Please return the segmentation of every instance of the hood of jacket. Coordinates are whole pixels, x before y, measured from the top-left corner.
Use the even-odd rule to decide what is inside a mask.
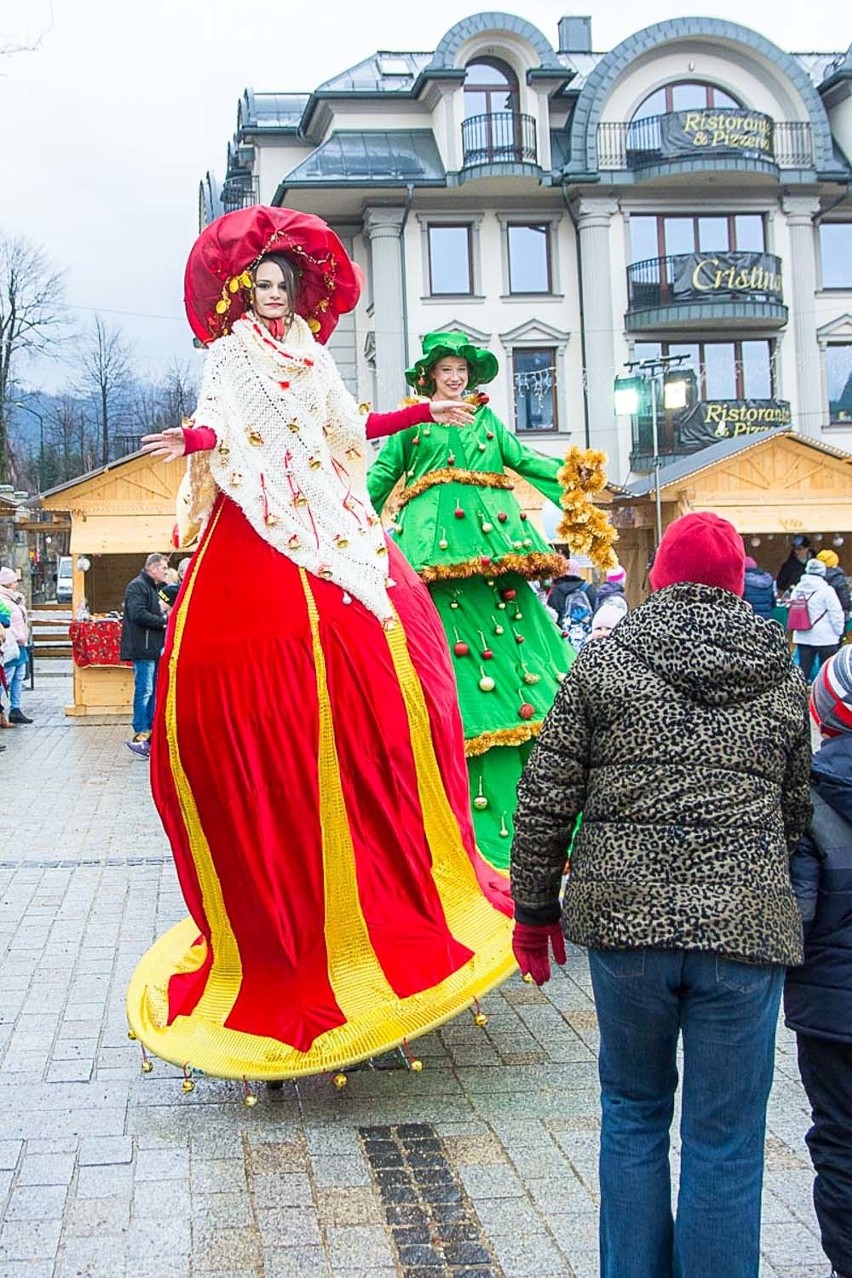
[[[750,583],[756,586],[766,588],[774,586],[774,579],[770,572],[757,568],[746,568],[745,573],[745,581],[747,585]]]
[[[825,742],[812,761],[811,782],[822,799],[831,806],[838,815],[852,825],[852,735],[844,735]]]
[[[793,667],[784,632],[776,623],[757,616],[749,604],[727,590],[698,583],[686,582],[673,584],[653,594],[621,622],[609,640],[624,648],[679,693],[699,703],[715,706],[733,705],[754,699],[787,680]]]

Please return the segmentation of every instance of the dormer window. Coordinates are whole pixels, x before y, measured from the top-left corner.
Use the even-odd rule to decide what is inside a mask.
[[[509,66],[499,60],[491,58],[481,58],[473,61],[467,65],[464,92],[465,118],[509,112],[517,113],[520,108],[519,90],[517,78]]]

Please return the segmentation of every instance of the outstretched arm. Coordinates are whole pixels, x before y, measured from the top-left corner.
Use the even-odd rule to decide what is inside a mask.
[[[562,489],[557,477],[564,463],[561,459],[548,457],[530,448],[519,440],[516,435],[505,427],[501,421],[500,437],[504,464],[525,479],[554,504],[559,505]]]

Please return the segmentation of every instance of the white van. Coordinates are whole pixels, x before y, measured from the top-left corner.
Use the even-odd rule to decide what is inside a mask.
[[[61,556],[58,561],[56,595],[57,602],[68,603],[72,601],[73,572],[71,556]]]

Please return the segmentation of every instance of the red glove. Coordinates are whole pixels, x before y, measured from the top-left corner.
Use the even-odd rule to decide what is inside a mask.
[[[556,922],[548,924],[526,924],[515,922],[511,947],[522,974],[531,976],[536,985],[540,986],[551,978],[548,941],[555,961],[562,966],[567,960],[565,945],[560,923]]]

